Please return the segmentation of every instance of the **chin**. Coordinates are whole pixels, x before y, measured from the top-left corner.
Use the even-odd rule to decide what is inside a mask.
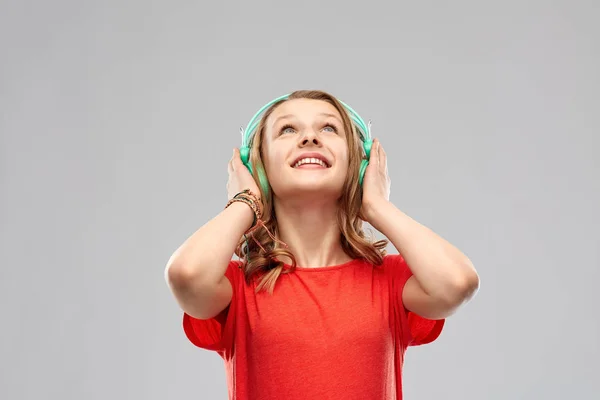
[[[301,197],[305,201],[311,197],[319,198],[326,201],[329,199],[335,200],[339,198],[343,191],[346,175],[340,171],[335,169],[331,169],[323,171],[318,170],[312,171],[299,171],[284,168],[271,174],[269,180],[274,193],[278,197],[284,199],[298,198]]]
[[[289,181],[282,185],[278,185],[277,189],[273,188],[274,193],[279,197],[284,199],[291,198],[300,198],[313,197],[324,200],[330,199],[333,201],[337,199],[341,196],[343,189],[343,185],[336,182],[316,182],[312,181],[300,182],[301,181],[291,182]]]

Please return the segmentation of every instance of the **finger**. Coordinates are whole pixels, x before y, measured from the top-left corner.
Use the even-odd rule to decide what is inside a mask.
[[[380,142],[379,143],[379,150],[380,166],[382,171],[385,172],[387,171],[387,156]]]
[[[378,167],[379,167],[380,162],[379,145],[379,141],[376,137],[374,140],[371,157],[373,158],[373,164]]]
[[[368,161],[369,161],[369,164],[376,164],[376,139],[374,139],[371,148]]]
[[[236,170],[244,166],[244,165],[241,159],[241,155],[239,150],[240,149],[236,148],[234,150],[234,157],[233,161],[234,169]]]
[[[234,163],[235,155],[235,150],[234,148],[233,154],[228,163],[228,172],[231,173],[234,171],[235,171]]]

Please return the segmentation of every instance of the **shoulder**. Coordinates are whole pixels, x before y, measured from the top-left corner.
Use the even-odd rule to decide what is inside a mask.
[[[382,266],[385,273],[393,277],[402,278],[407,278],[411,275],[411,271],[404,258],[399,254],[388,254],[384,256]]]
[[[244,262],[241,260],[234,260],[232,259],[229,263],[226,270],[225,274],[230,280],[233,279],[239,279],[239,277],[243,277],[244,275]]]
[[[383,258],[383,264],[390,266],[401,264],[404,264],[405,262],[404,258],[399,254],[386,254]]]

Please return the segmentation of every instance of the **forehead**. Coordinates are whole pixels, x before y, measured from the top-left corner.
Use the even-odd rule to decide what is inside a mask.
[[[292,99],[284,102],[275,108],[267,120],[267,126],[273,125],[277,120],[287,116],[291,118],[306,119],[314,118],[323,114],[330,114],[341,120],[341,116],[336,107],[327,101],[308,99]]]

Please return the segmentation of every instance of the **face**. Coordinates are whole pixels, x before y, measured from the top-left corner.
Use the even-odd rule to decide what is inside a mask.
[[[275,196],[282,198],[304,194],[316,194],[337,198],[341,196],[349,165],[348,146],[341,115],[333,105],[325,101],[306,99],[294,99],[282,103],[271,113],[266,122],[263,140],[263,162]]]

